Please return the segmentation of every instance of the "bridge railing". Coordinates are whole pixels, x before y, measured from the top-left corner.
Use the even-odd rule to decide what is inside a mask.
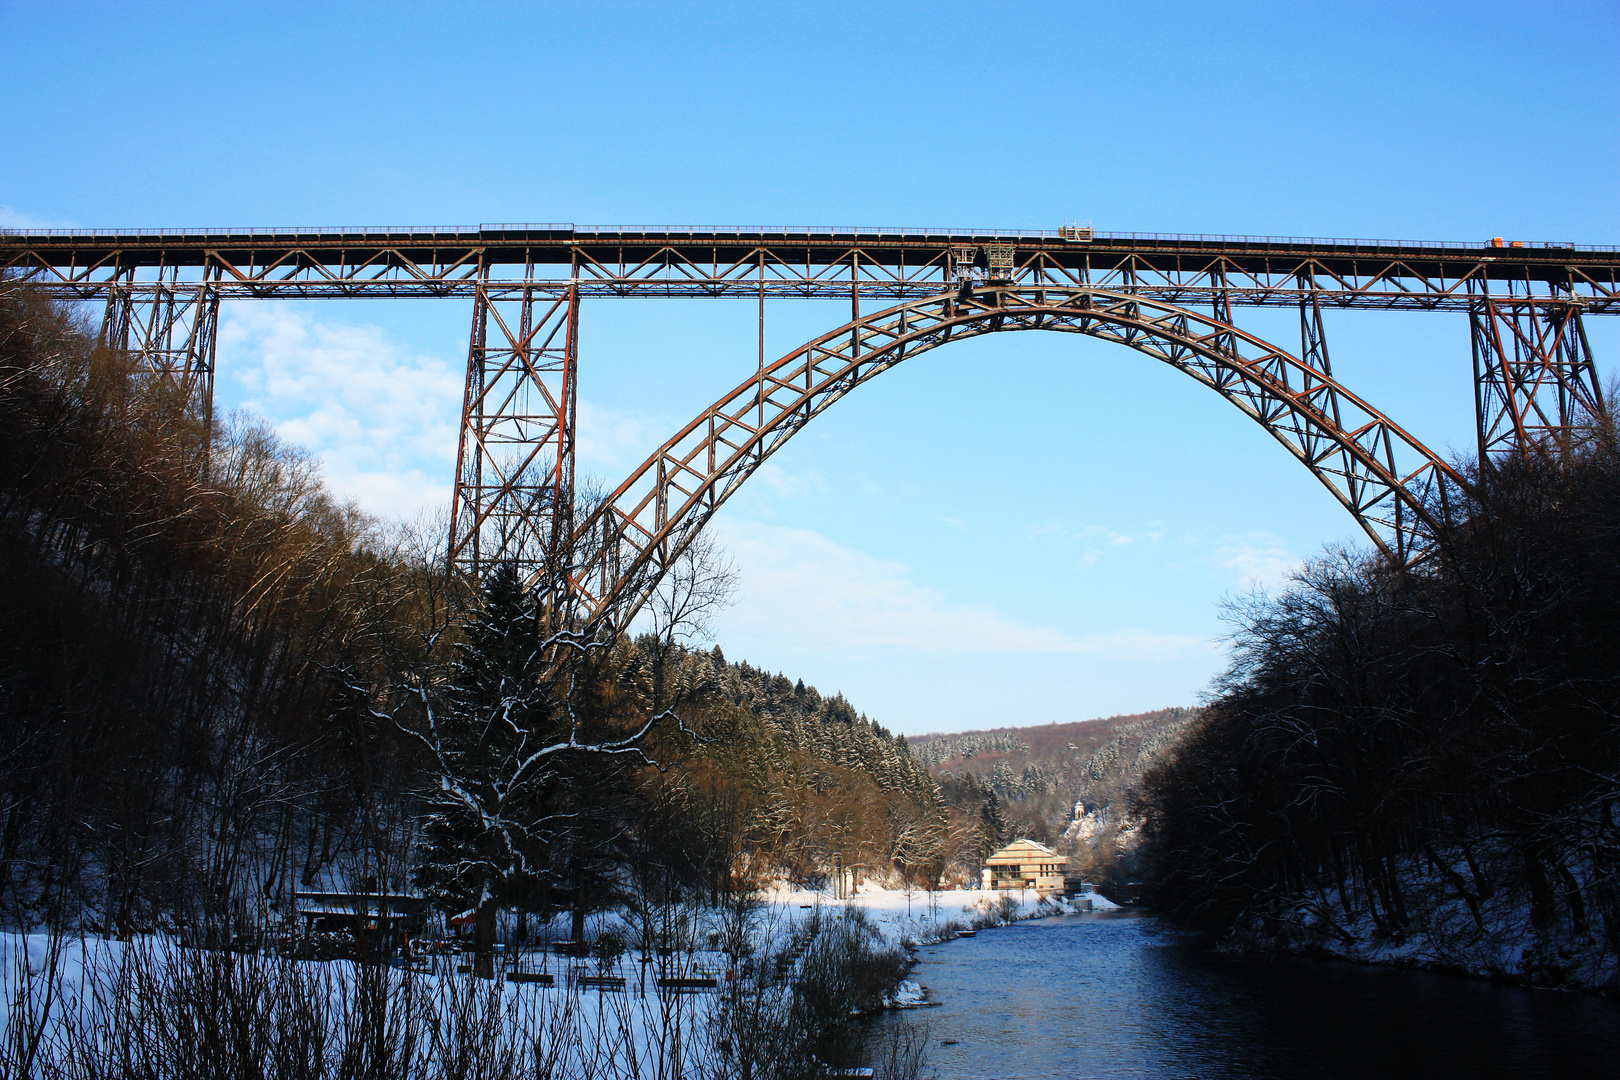
[[[535,234],[572,235],[584,239],[696,237],[790,237],[934,239],[983,238],[1043,241],[1062,241],[1059,230],[1020,230],[953,227],[789,226],[578,226],[572,223],[486,223],[474,226],[342,226],[139,229],[9,229],[10,235],[46,238],[271,238],[314,238],[338,236],[449,238],[474,241],[489,235]],[[1403,250],[1478,250],[1492,248],[1491,241],[1421,240],[1265,235],[1096,231],[1092,243],[1201,243],[1225,246],[1240,245],[1362,249],[1380,251]],[[1503,253],[1515,250],[1618,252],[1620,245],[1579,244],[1573,241],[1517,241]]]

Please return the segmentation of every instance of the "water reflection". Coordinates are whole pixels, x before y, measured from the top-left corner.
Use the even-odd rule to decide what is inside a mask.
[[[1260,963],[1212,956],[1177,934],[1161,932],[1155,920],[1122,913],[1067,916],[1016,925],[924,950],[916,976],[944,1006],[906,1015],[931,1025],[930,1064],[943,1080],[1011,1080],[1037,1077],[1366,1078],[1402,1075],[1530,1078],[1620,1076],[1620,1002],[1428,974],[1297,959]]]

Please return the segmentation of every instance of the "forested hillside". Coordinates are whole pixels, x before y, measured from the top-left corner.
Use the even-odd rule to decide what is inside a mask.
[[[917,880],[941,874],[947,825],[936,785],[910,753],[905,740],[862,716],[841,695],[823,698],[814,687],[740,663],[727,663],[718,645],[709,651],[680,652],[678,679],[713,690],[692,712],[710,742],[671,748],[669,757],[683,767],[652,782],[662,796],[682,800],[691,815],[726,819],[720,833],[728,838],[716,853],[738,879],[758,883],[777,875],[802,883],[823,881],[836,864],[860,876],[909,875]]]
[[[1620,452],[1610,420],[1600,416],[1568,444],[1475,468],[1433,508],[1447,523],[1434,556],[1410,569],[1340,551],[1311,563],[1282,595],[1239,607],[1233,664],[1178,749],[1145,779],[1138,806],[1150,844],[1149,884],[1155,905],[1176,920],[1264,944],[1421,963],[1554,985],[1620,990]]]
[[[933,772],[946,802],[965,818],[978,818],[986,832],[1003,839],[1026,837],[1052,846],[1070,859],[1070,871],[1113,890],[1133,875],[1136,834],[1128,813],[1129,795],[1145,769],[1167,752],[1195,714],[1190,709],[1171,709],[1072,723],[913,737],[912,753]]]
[[[0,771],[0,910],[16,925],[52,918],[121,935],[165,926],[239,937],[289,914],[295,889],[315,885],[427,889],[446,910],[503,906],[545,911],[599,907],[655,885],[666,894],[723,895],[775,873],[815,880],[838,863],[859,873],[939,876],[949,829],[933,783],[905,746],[845,701],[708,651],[689,651],[674,632],[612,641],[570,624],[511,576],[477,587],[446,574],[437,541],[383,526],[327,494],[311,459],[247,418],[204,427],[175,391],[101,348],[67,309],[15,288],[0,297]]]
[[[0,539],[0,784],[5,816],[0,838],[0,906],[18,922],[56,913],[121,933],[195,918],[200,908],[251,904],[288,878],[310,878],[365,830],[366,808],[400,787],[394,741],[357,708],[343,672],[417,649],[416,634],[445,599],[416,561],[356,512],[326,496],[309,462],[251,423],[226,424],[209,435],[165,384],[135,378],[60,307],[15,292],[0,298]]]

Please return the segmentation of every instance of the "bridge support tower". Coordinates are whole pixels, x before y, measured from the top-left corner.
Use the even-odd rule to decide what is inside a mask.
[[[140,373],[169,383],[184,396],[206,429],[211,425],[218,321],[220,299],[218,267],[206,268],[200,281],[182,283],[177,280],[179,267],[159,267],[156,280],[137,281],[133,269],[121,269],[107,288],[107,302],[101,330],[101,345],[125,355]]]
[[[551,535],[572,531],[574,501],[579,297],[577,286],[494,286],[482,280],[475,293],[452,512],[449,558],[451,568],[477,578],[499,562],[513,561],[525,577],[537,566]]]
[[[1532,448],[1568,446],[1584,416],[1603,408],[1601,388],[1584,328],[1579,303],[1540,304],[1520,299],[1486,297],[1471,309],[1470,318],[1475,379],[1479,455],[1482,464],[1494,458],[1529,453]]]

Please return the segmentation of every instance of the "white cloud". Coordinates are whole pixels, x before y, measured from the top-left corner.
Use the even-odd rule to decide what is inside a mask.
[[[1131,544],[1135,542],[1135,538],[1127,534],[1121,533],[1103,526],[1088,526],[1075,534],[1075,539],[1083,541],[1102,541],[1112,546],[1122,546]]]
[[[670,432],[653,432],[643,420],[582,400],[578,404],[577,451],[581,466],[592,471],[600,470],[615,482],[636,467],[660,446]]]
[[[373,513],[407,519],[448,508],[453,481],[463,387],[463,361],[414,352],[381,327],[322,321],[306,305],[242,303],[226,306],[221,322],[219,368],[223,400],[232,400],[269,421],[280,436],[318,456],[330,488]],[[669,432],[651,427],[647,420],[583,400],[579,406],[578,445],[582,469],[614,484],[653,452]],[[768,461],[753,476],[748,490],[769,500],[793,499],[826,487],[815,473],[794,474]]]
[[[1162,528],[1156,528],[1139,536],[1122,532],[1103,525],[1089,525],[1072,531],[1055,523],[1033,528],[1030,533],[1030,539],[1056,537],[1063,545],[1080,544],[1094,551],[1099,544],[1108,547],[1122,547],[1135,544],[1139,539],[1151,544],[1158,544],[1167,535]],[[1088,556],[1089,560],[1085,565],[1092,565],[1096,560]]]
[[[722,518],[712,525],[740,570],[739,603],[719,619],[718,635],[730,643],[751,639],[805,651],[831,652],[886,647],[939,654],[994,653],[1061,654],[1130,661],[1169,662],[1215,651],[1211,642],[1189,636],[1157,633],[1133,628],[1074,637],[1046,628],[1025,626],[1001,617],[988,607],[953,604],[939,592],[915,582],[907,565],[851,550],[809,530]]]
[[[232,304],[225,309],[220,332],[219,373],[242,389],[242,406],[267,418],[281,436],[319,456],[330,487],[374,513],[407,518],[448,506],[459,430],[462,377],[459,362],[413,353],[376,326],[323,323],[301,308],[282,305]]]
[[[791,472],[769,460],[759,466],[749,478],[749,482],[755,494],[764,493],[779,499],[791,500],[813,493],[825,493],[827,486],[820,476],[812,471],[804,473]]]
[[[10,206],[0,205],[0,229],[54,229],[75,227],[72,223],[65,220],[44,218],[29,214]]]
[[[1274,589],[1287,583],[1290,577],[1304,561],[1292,553],[1281,538],[1265,531],[1239,535],[1226,535],[1223,544],[1215,549],[1204,561],[1231,576],[1233,583],[1244,588]]]

